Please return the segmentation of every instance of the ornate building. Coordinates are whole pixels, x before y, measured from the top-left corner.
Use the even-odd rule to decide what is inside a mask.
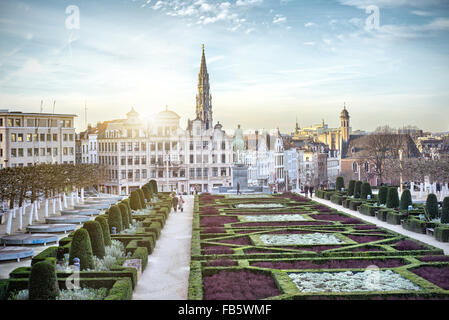
[[[207,71],[206,61],[205,56],[204,49],[204,45],[202,45],[202,56],[201,60],[200,71],[198,75],[198,93],[196,97],[196,118],[204,122],[205,124],[205,129],[207,130],[211,128],[213,123],[212,116],[212,97],[210,94],[209,75]]]

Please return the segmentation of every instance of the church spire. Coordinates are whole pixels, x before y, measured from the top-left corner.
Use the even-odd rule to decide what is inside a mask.
[[[204,43],[202,46],[202,56],[201,60],[200,71],[198,75],[198,93],[196,97],[196,117],[204,122],[207,130],[212,127],[212,98],[210,94],[209,77],[207,70],[204,48]]]

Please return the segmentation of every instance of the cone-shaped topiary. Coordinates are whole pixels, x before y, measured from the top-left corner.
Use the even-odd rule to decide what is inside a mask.
[[[155,180],[153,179],[149,181],[151,188],[153,194],[157,194],[158,192],[157,184]]]
[[[449,197],[445,197],[443,200],[442,210],[441,219],[441,223],[449,223]]]
[[[112,232],[112,228],[115,227],[117,233],[121,232],[123,229],[121,212],[118,206],[117,205],[113,205],[109,208],[108,221],[108,222],[111,234]]]
[[[387,200],[388,191],[388,187],[384,186],[380,186],[378,194],[378,203],[379,205],[384,204],[386,204]]]
[[[106,218],[102,216],[99,216],[95,218],[95,221],[99,222],[102,229],[103,235],[104,244],[105,246],[109,246],[112,244],[110,234],[109,226],[108,222]]]
[[[387,208],[397,208],[399,205],[399,199],[398,192],[396,187],[389,187],[388,190],[386,204]]]
[[[360,181],[356,181],[354,189],[354,196],[355,198],[359,198],[361,194],[361,190],[362,182]]]
[[[353,196],[354,195],[354,191],[356,182],[355,180],[351,180],[349,181],[348,190],[348,194],[349,196]]]
[[[92,250],[93,254],[99,258],[103,258],[105,255],[105,246],[102,227],[98,221],[88,221],[83,224],[83,228],[84,228],[88,231],[91,243]]]
[[[426,201],[426,206],[427,212],[432,220],[438,217],[438,203],[437,198],[435,194],[432,193],[428,195]]]
[[[342,188],[344,188],[344,178],[342,176],[338,176],[336,179],[336,191],[341,191]]]
[[[122,223],[123,229],[128,229],[130,224],[129,219],[128,209],[124,203],[119,203],[118,206],[120,210],[122,219]]]
[[[149,189],[148,185],[144,185],[142,188],[143,194],[144,192],[145,199],[149,202],[151,201],[152,195],[150,188]]]
[[[361,187],[361,198],[363,199],[367,199],[367,196],[372,194],[371,186],[369,182],[364,182]]]
[[[146,207],[145,199],[144,194],[142,190],[143,189],[138,188],[140,189],[137,189],[137,192],[139,196],[142,208],[145,209]]]
[[[132,212],[131,210],[129,198],[124,200],[123,199],[122,203],[125,204],[126,208],[127,208],[128,218],[129,222],[132,223]]]
[[[59,290],[56,273],[56,268],[54,263],[47,261],[41,261],[32,265],[30,274],[29,279],[28,287],[29,291],[29,300],[55,300],[59,294]]]
[[[79,228],[81,229],[76,230],[71,243],[69,259],[69,263],[73,265],[73,259],[76,257],[80,259],[80,269],[82,270],[89,269],[93,269],[94,265],[92,248],[89,234],[87,230],[83,228]]]
[[[142,207],[139,194],[135,191],[132,191],[130,195],[130,199],[129,203],[132,210],[138,210],[142,209]]]
[[[405,189],[402,193],[401,195],[400,204],[400,210],[408,210],[408,206],[411,205],[412,205],[412,199],[411,194],[409,189]]]

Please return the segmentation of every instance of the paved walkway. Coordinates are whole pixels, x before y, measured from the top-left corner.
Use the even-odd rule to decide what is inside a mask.
[[[312,199],[318,202],[326,205],[353,216],[361,219],[367,222],[372,223],[376,225],[393,231],[436,247],[444,250],[444,254],[449,254],[449,243],[441,242],[437,241],[434,236],[412,232],[405,229],[400,225],[393,225],[383,221],[379,220],[375,217],[367,216],[355,211],[345,208],[342,206],[332,203],[331,201],[322,199],[314,196]]]
[[[141,276],[135,289],[133,295],[133,300],[187,300],[188,294],[188,282],[190,270],[190,255],[194,196],[183,196],[186,201],[184,205],[184,212],[172,212],[167,220],[166,224],[162,230],[153,252],[148,258],[148,264],[145,270]]]

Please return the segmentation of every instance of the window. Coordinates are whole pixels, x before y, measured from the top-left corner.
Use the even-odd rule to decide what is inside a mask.
[[[35,141],[39,141],[39,135],[36,133],[34,133],[33,136],[33,140]]]
[[[0,118],[0,126],[3,126],[3,118]]]
[[[156,160],[155,156],[151,156],[150,161],[151,161],[151,165],[155,165],[156,161]]]
[[[128,142],[127,145],[127,151],[132,151],[132,142]]]
[[[208,161],[208,155],[203,155],[203,163],[206,163],[207,165]]]
[[[147,177],[147,169],[142,169],[142,179],[146,179]]]
[[[47,141],[51,141],[51,134],[47,134]]]
[[[16,134],[17,133],[11,133],[11,142],[16,142],[17,140],[17,138],[15,137],[17,137]]]
[[[128,179],[132,179],[133,177],[133,170],[128,170]]]
[[[68,135],[67,134],[63,134],[63,141],[68,141]]]
[[[367,162],[366,161],[364,165],[365,169],[365,172],[369,172],[369,163]]]
[[[32,150],[33,152],[32,148],[27,148],[27,156],[30,157],[32,156]]]
[[[42,134],[41,132],[39,140],[42,142],[46,141],[45,140],[45,134]]]
[[[222,141],[221,146],[222,150],[225,150],[226,149],[226,145],[225,141]]]
[[[11,150],[11,157],[17,157],[17,149],[13,148]]]
[[[221,156],[221,163],[226,163],[226,156],[227,155],[223,154]]]
[[[163,178],[163,170],[158,170],[158,178]]]
[[[138,156],[137,155],[134,159],[134,163],[135,165],[139,165],[139,163],[140,157]]]
[[[34,148],[34,156],[37,156],[38,158],[39,154],[39,148]]]
[[[53,134],[53,141],[58,141],[58,135],[57,134]]]
[[[201,154],[197,154],[196,157],[196,163],[202,163]]]
[[[129,157],[128,158],[128,165],[132,165],[133,163],[133,157],[131,156]]]
[[[68,155],[68,149],[69,148],[65,147],[63,149],[63,155]]]
[[[18,134],[17,135],[17,141],[19,142],[23,142],[23,135],[24,134],[20,133]]]
[[[32,134],[31,133],[27,133],[26,136],[26,141],[28,142],[32,142]]]
[[[18,151],[18,157],[23,157],[24,155],[24,153],[23,148],[19,148]]]
[[[0,142],[4,141],[3,140],[3,135],[4,134],[0,133]]]
[[[177,150],[177,144],[179,144],[175,141],[176,142],[172,142],[172,150]]]
[[[126,165],[126,157],[121,157],[121,165]]]
[[[192,179],[194,178],[195,174],[195,170],[194,168],[190,168],[189,171],[189,178]]]
[[[75,148],[71,147],[69,148],[70,154],[70,155],[74,155],[74,149]]]
[[[135,171],[135,178],[136,180],[140,180],[140,170],[138,169],[136,170]]]
[[[156,147],[156,146],[155,142],[150,142],[150,151],[155,151]]]
[[[190,155],[190,164],[193,164],[194,162],[194,156],[192,155]]]
[[[146,151],[146,144],[147,143],[143,142],[141,144],[141,149],[142,151]]]
[[[7,120],[8,124],[8,127],[13,127],[14,126],[13,121],[13,119],[12,118],[8,118]]]
[[[226,168],[223,168],[222,166],[221,171],[221,176],[226,176]]]
[[[139,151],[140,150],[139,146],[140,148],[140,143],[139,142],[135,142],[134,147],[134,151]]]
[[[208,168],[204,168],[203,171],[203,175],[206,179],[208,176]]]
[[[141,159],[141,163],[142,165],[146,165],[146,156],[142,156]]]
[[[51,148],[47,148],[47,156],[51,156]]]
[[[126,145],[125,142],[120,142],[120,151],[125,151],[126,146],[125,148]]]
[[[208,148],[208,141],[203,141],[203,150],[207,150]]]
[[[58,154],[58,148],[53,148],[53,156],[57,156]]]
[[[16,127],[20,127],[21,125],[21,120],[19,119],[15,119],[15,125]]]
[[[353,162],[353,172],[357,173],[358,171],[358,166],[356,162]]]
[[[201,178],[202,176],[202,168],[197,168],[196,172],[196,176],[197,178]]]
[[[193,142],[190,142],[190,144],[189,149],[192,150],[194,149],[193,144]]]
[[[157,171],[153,170],[151,172],[151,178],[156,178],[156,172]]]
[[[218,175],[218,168],[216,167],[211,168],[213,169],[213,173],[212,171],[213,177],[217,177]]]
[[[158,151],[162,151],[163,149],[162,144],[163,143],[159,142],[157,144],[157,149]]]
[[[121,179],[126,179],[126,170],[121,170]]]
[[[45,156],[45,148],[40,148],[40,156]]]
[[[180,177],[184,178],[185,176],[185,170],[183,169],[181,170],[180,171]]]

